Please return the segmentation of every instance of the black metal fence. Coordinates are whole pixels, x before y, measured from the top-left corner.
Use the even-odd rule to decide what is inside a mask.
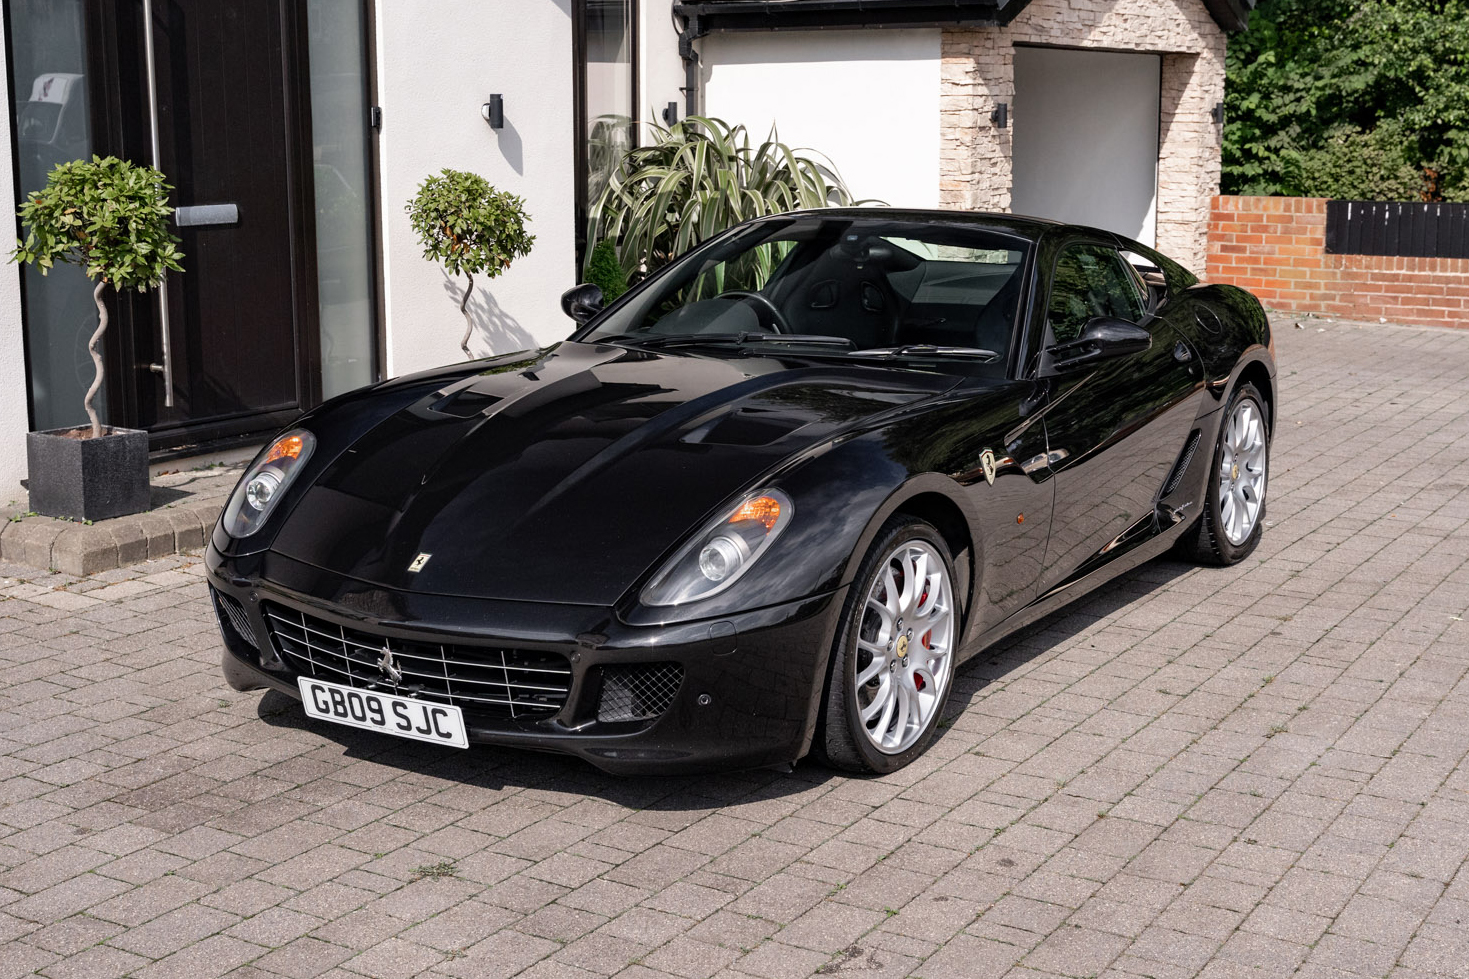
[[[1442,203],[1369,202],[1332,200],[1327,202],[1325,249],[1327,253],[1410,257],[1469,258],[1469,204]]]

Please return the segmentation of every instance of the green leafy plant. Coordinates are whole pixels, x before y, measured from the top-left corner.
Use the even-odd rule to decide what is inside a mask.
[[[588,261],[585,276],[585,281],[595,284],[602,290],[604,302],[609,303],[616,299],[628,290],[628,278],[619,261],[614,243],[605,239],[598,243],[592,251]]]
[[[495,189],[480,175],[447,168],[425,180],[405,207],[426,259],[440,263],[450,275],[464,275],[468,282],[459,308],[466,321],[466,329],[460,345],[467,358],[471,356],[468,344],[474,326],[467,308],[477,273],[492,279],[506,270],[515,258],[528,254],[536,238],[524,229],[528,219],[521,197]]]
[[[604,189],[593,203],[589,217],[590,240],[613,242],[622,271],[631,277],[646,275],[695,245],[743,220],[794,209],[853,204],[852,196],[830,162],[809,150],[795,150],[780,142],[774,130],[766,141],[754,146],[747,128],[710,117],[690,116],[668,127],[653,125],[651,143],[628,151],[611,173]]]
[[[57,263],[79,265],[95,284],[93,293],[100,323],[87,344],[96,372],[83,401],[91,423],[91,437],[101,437],[102,425],[93,401],[106,376],[98,346],[110,322],[103,296],[106,287],[143,291],[161,283],[167,271],[182,271],[179,239],[168,232],[170,187],[158,170],[114,157],[59,163],[49,174],[45,187],[30,194],[18,211],[26,233],[9,257],[14,262],[36,265],[44,276]]]
[[[1249,28],[1228,41],[1222,183],[1225,193],[1324,196],[1351,199],[1469,201],[1469,0],[1261,0],[1251,15]]]

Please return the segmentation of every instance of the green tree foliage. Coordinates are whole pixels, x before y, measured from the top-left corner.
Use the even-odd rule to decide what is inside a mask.
[[[610,303],[626,292],[629,286],[627,276],[619,263],[615,247],[611,241],[604,239],[598,243],[592,252],[586,266],[586,281],[597,285],[601,289],[605,303]]]
[[[1250,30],[1229,38],[1222,180],[1224,192],[1387,200],[1469,200],[1469,0],[1261,0],[1250,19]]]
[[[495,189],[480,175],[447,168],[423,181],[414,197],[404,206],[427,259],[441,264],[450,275],[465,275],[468,283],[459,309],[467,322],[461,345],[466,357],[471,356],[468,344],[474,324],[466,308],[474,287],[474,274],[494,278],[507,269],[515,258],[528,254],[536,238],[524,230],[528,219],[521,197]]]
[[[179,241],[168,229],[170,187],[158,170],[111,157],[93,157],[91,161],[80,160],[57,165],[49,174],[45,187],[30,194],[18,211],[26,234],[10,255],[10,261],[36,265],[44,276],[57,263],[79,265],[95,284],[94,295],[100,322],[88,345],[96,372],[85,396],[84,405],[92,424],[92,437],[101,437],[103,427],[93,402],[104,381],[104,366],[98,346],[109,324],[108,312],[102,298],[105,288],[145,290],[160,283],[168,270],[181,271]]]
[[[748,129],[711,118],[691,115],[667,128],[654,125],[650,144],[630,150],[611,173],[589,216],[591,240],[613,242],[623,271],[631,277],[646,275],[696,244],[746,219],[790,210],[853,203],[851,195],[831,164],[805,150],[797,151],[778,141],[775,133],[758,145],[752,144]]]

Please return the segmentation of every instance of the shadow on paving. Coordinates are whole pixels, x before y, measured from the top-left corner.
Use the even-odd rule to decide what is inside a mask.
[[[705,810],[732,802],[779,798],[804,792],[851,773],[835,771],[806,756],[792,772],[766,769],[684,776],[613,776],[578,758],[551,752],[477,744],[466,750],[386,737],[375,733],[308,719],[298,701],[274,689],[263,695],[257,707],[258,717],[271,726],[311,731],[342,746],[346,757],[494,791],[529,788],[591,796],[631,808],[658,811]],[[1160,557],[1120,577],[968,659],[958,670],[945,712],[945,726],[966,711],[975,696],[1013,670],[1195,568],[1190,565]],[[941,741],[946,731],[940,729],[935,741]]]

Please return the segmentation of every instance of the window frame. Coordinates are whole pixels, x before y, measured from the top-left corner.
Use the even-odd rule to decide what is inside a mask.
[[[575,270],[573,281],[580,282],[588,249],[589,185],[588,154],[590,137],[588,121],[587,75],[588,57],[587,18],[589,0],[572,0],[572,12],[574,188],[574,252]],[[640,70],[641,65],[639,24],[642,0],[626,0],[629,7],[628,23],[631,118],[630,148],[638,146],[641,128],[644,122],[641,109]]]

